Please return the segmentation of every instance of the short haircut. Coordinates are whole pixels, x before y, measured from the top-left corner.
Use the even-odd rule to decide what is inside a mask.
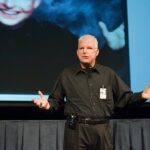
[[[79,37],[78,42],[78,43],[85,38],[89,38],[87,37],[92,38],[95,40],[95,46],[98,50],[98,41],[96,37],[92,35],[88,34],[84,35],[83,35]]]

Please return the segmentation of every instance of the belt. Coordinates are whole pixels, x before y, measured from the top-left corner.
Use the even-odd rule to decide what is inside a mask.
[[[77,121],[77,123],[86,124],[92,125],[101,124],[109,123],[109,120],[107,119],[99,119],[85,118],[78,118]]]

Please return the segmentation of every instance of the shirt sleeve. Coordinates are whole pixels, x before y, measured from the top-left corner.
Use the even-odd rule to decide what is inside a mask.
[[[139,92],[133,93],[130,89],[119,77],[116,73],[113,73],[113,77],[112,82],[113,92],[114,100],[116,107],[124,107],[130,105],[138,104],[139,105],[145,102],[145,98],[144,100],[141,96],[142,92]]]
[[[62,80],[63,74],[62,72],[58,77],[53,87],[52,91],[49,96],[48,99],[48,100],[50,104],[51,105],[50,110],[57,110],[64,105],[64,100],[65,94],[64,89],[62,84]]]

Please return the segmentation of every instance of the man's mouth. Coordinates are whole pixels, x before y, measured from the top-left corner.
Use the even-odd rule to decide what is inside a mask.
[[[10,9],[4,9],[0,8],[0,11],[5,15],[17,15],[21,12],[17,11]]]
[[[81,56],[84,58],[88,58],[88,56]]]

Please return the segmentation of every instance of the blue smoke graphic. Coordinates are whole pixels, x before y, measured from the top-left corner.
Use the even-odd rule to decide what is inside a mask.
[[[87,0],[83,1],[79,0],[43,0],[40,6],[37,10],[34,15],[34,17],[38,18],[39,21],[48,21],[62,28],[64,28],[68,30],[72,33],[77,36],[80,36],[84,34],[92,34],[98,38],[100,45],[101,48],[103,48],[106,42],[99,25],[98,22],[101,21],[105,22],[105,23],[110,31],[114,29],[119,26],[123,21],[124,23],[123,11],[124,13],[123,4],[123,0]]]

